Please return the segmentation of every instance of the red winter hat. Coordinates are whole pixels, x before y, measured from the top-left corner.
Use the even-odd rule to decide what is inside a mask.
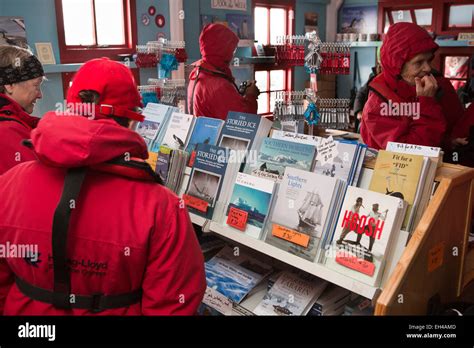
[[[134,108],[142,106],[141,98],[135,81],[130,69],[123,64],[106,58],[101,58],[88,61],[78,70],[73,79],[72,84],[67,93],[67,103],[76,105],[83,103],[78,93],[84,90],[91,90],[95,91],[100,95],[99,102],[96,108],[96,115],[103,116],[111,116],[128,118],[134,120],[143,121],[144,117],[133,111]]]
[[[430,51],[434,52],[439,47],[425,29],[413,23],[402,22],[391,25],[383,41],[381,49],[381,63],[383,68],[383,72],[386,79],[395,81],[402,70],[404,64],[418,54]]]
[[[205,26],[199,38],[200,47],[200,51],[203,58],[205,60],[216,67],[226,71],[229,69],[229,65],[232,59],[234,52],[238,45],[239,39],[234,32],[224,25],[216,23]]]

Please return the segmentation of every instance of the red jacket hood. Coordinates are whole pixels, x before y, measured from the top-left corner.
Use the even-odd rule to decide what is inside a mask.
[[[229,28],[221,24],[212,24],[204,27],[199,39],[200,45],[200,50],[203,60],[217,68],[232,77],[229,66],[233,58],[234,52],[238,45],[239,39]]]
[[[401,71],[404,64],[418,54],[429,51],[434,51],[439,47],[430,36],[426,30],[415,24],[411,23],[396,23],[390,27],[383,41],[381,52],[381,62],[383,69],[383,73],[385,80],[391,88],[396,89]]]
[[[140,135],[133,131],[119,125],[112,119],[91,120],[85,117],[73,115],[64,115],[53,112],[48,112],[43,117],[36,128],[31,134],[32,141],[35,153],[40,161],[52,166],[69,168],[95,165],[129,154],[130,157],[138,157],[144,159],[148,157],[146,144]]]
[[[34,117],[27,113],[17,102],[6,95],[0,93],[0,116],[14,119],[20,122],[27,127],[31,129],[35,128],[40,120],[38,117]]]

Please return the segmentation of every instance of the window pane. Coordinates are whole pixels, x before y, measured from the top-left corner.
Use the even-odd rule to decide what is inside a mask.
[[[285,88],[285,71],[283,70],[271,70],[270,73],[270,89],[271,91],[280,90],[284,90]]]
[[[474,5],[454,5],[450,6],[449,13],[449,27],[469,27],[473,26],[473,19]]]
[[[415,9],[414,11],[415,13],[417,24],[421,26],[431,26],[432,22],[432,9]]]
[[[385,12],[385,22],[384,33],[388,33],[387,32],[390,26],[390,22],[389,19],[388,12]]]
[[[266,71],[256,71],[255,74],[255,78],[257,86],[261,92],[264,92],[269,90],[268,81],[267,76],[268,78],[268,72]]]
[[[123,0],[95,0],[97,39],[98,45],[121,45],[125,44],[123,4]]]
[[[410,11],[406,10],[397,10],[395,11],[391,11],[394,23],[403,22],[412,22]]]
[[[270,8],[270,44],[277,44],[277,37],[282,36],[286,34],[286,10],[282,9],[274,8]]]
[[[260,114],[269,112],[268,97],[268,93],[261,93],[258,98],[258,113]]]
[[[255,7],[255,40],[256,40],[261,44],[267,45],[268,43],[268,9],[261,7]]]
[[[92,0],[62,0],[63,15],[65,36],[66,45],[94,45],[93,13]]]

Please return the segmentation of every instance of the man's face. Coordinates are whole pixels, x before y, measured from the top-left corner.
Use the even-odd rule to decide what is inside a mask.
[[[411,85],[415,86],[415,78],[417,77],[422,78],[430,74],[432,69],[431,65],[434,55],[432,52],[424,52],[426,53],[421,53],[417,55],[403,65],[401,75],[404,81]]]
[[[32,114],[35,104],[37,100],[42,98],[41,86],[43,81],[43,77],[39,77],[34,79],[5,86],[9,96],[19,104],[27,113]]]

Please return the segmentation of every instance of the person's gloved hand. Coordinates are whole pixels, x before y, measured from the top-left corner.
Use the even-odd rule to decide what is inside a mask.
[[[260,91],[256,85],[256,81],[248,81],[248,85],[245,91],[245,96],[251,96],[256,98],[260,95]]]
[[[435,96],[438,89],[438,84],[434,76],[430,74],[425,76],[422,78],[415,77],[416,91],[416,93],[418,97],[422,96],[429,97],[433,97]]]

